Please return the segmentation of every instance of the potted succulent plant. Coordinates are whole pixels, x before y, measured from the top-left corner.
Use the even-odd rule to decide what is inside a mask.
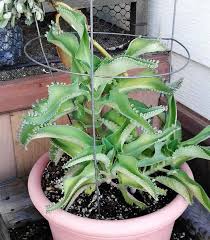
[[[25,16],[25,23],[29,25],[33,22],[35,15],[38,20],[42,21],[44,16],[44,12],[42,9],[42,2],[45,0],[25,0],[27,1],[19,0],[1,0],[0,3],[0,66],[7,65],[13,65],[17,59],[17,58],[21,56],[23,44],[23,38],[21,29],[16,22],[21,16]]]
[[[67,85],[53,83],[48,87],[49,97],[41,100],[33,106],[31,111],[24,117],[20,131],[20,140],[22,144],[27,145],[32,139],[43,138],[50,138],[51,144],[49,152],[40,158],[32,169],[29,178],[29,193],[35,206],[49,222],[54,240],[128,239],[133,240],[169,240],[174,223],[195,197],[210,211],[210,201],[207,195],[199,184],[193,180],[192,174],[186,162],[194,158],[210,159],[210,148],[197,145],[210,136],[210,125],[193,138],[182,142],[181,126],[177,120],[177,112],[174,92],[180,83],[167,84],[159,77],[154,77],[158,62],[138,57],[144,53],[160,51],[165,49],[162,43],[156,40],[150,40],[139,38],[133,39],[124,54],[112,58],[96,41],[94,44],[102,54],[101,58],[94,56],[94,83],[96,142],[96,163],[93,154],[93,139],[91,131],[92,121],[90,80],[91,58],[90,43],[85,16],[80,12],[71,8],[63,3],[57,2],[55,6],[60,16],[75,30],[76,34],[62,31],[57,23],[53,23],[50,29],[46,34],[48,41],[56,45],[71,65],[71,71],[79,74],[71,74],[72,83]],[[141,102],[129,97],[129,93],[138,90],[149,90],[163,93],[167,99],[167,106],[148,107]],[[71,117],[71,125],[56,125],[56,120],[67,114]],[[139,79],[128,77],[127,71],[139,68]],[[159,117],[162,123],[159,129],[153,127],[152,123],[153,117]],[[127,78],[119,78],[126,75]]]

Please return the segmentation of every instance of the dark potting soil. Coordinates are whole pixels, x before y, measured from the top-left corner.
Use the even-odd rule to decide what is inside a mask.
[[[149,206],[146,210],[142,210],[136,206],[132,206],[126,203],[121,193],[118,189],[114,187],[104,183],[99,186],[100,194],[100,214],[98,214],[96,193],[94,193],[89,196],[83,193],[78,196],[74,203],[67,211],[71,213],[79,216],[84,217],[95,219],[108,220],[119,220],[132,218],[142,216],[156,211],[162,208],[172,201],[176,195],[173,191],[169,189],[167,195],[160,197],[158,201],[156,201],[146,193],[141,194],[137,191],[134,195],[136,198],[145,203]],[[56,166],[54,162],[50,162],[46,168],[43,174],[42,183],[42,187],[45,194],[48,199],[52,202],[57,202],[63,195],[58,183],[60,179],[64,176],[64,171],[62,167],[68,160],[68,158],[65,154]]]
[[[47,221],[45,220],[35,222],[31,223],[27,223],[21,227],[15,228],[9,230],[10,234],[11,240],[52,240],[52,237],[50,229]],[[193,236],[187,232],[185,228],[186,224],[183,220],[178,220],[175,225],[172,235],[171,240],[198,240],[197,236]]]

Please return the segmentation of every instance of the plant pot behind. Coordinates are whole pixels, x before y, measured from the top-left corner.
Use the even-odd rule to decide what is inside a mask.
[[[0,66],[10,65],[14,65],[17,61],[20,56],[21,58],[22,53],[23,43],[23,38],[22,29],[18,26],[16,25],[13,29],[13,27],[0,28]]]
[[[47,213],[45,207],[51,203],[45,196],[42,190],[41,183],[42,174],[49,160],[48,158],[48,154],[45,154],[37,161],[32,170],[29,177],[29,182],[28,184],[30,197],[35,206],[39,211],[49,222],[54,240],[131,240],[169,240],[171,235],[175,220],[182,214],[187,207],[187,202],[179,195],[170,203],[163,208],[151,214],[136,218],[125,220],[98,220],[79,217],[62,210],[58,210]],[[188,175],[192,177],[192,173],[187,164],[184,164],[182,169],[188,173]]]

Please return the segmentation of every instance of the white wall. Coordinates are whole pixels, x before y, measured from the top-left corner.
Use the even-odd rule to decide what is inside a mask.
[[[210,21],[210,0],[178,0],[177,9],[175,34],[175,38],[183,43],[190,51],[192,60],[188,68],[176,76],[177,78],[181,76],[185,77],[183,86],[177,93],[177,100],[184,104],[208,119],[210,119],[210,29],[208,25]],[[173,0],[169,0],[165,1],[161,0],[148,0],[149,4],[148,25],[148,31],[150,35],[155,36],[167,37],[171,36],[172,19],[173,11]],[[174,68],[179,67],[185,60],[183,56],[183,51],[175,46],[174,50],[177,54],[174,58]]]
[[[181,72],[175,75],[177,76],[172,79],[177,79],[183,77],[184,77],[184,79],[182,87],[177,91],[176,96],[177,100],[200,114],[210,120],[210,68],[206,67],[205,66],[194,61],[191,61],[191,62],[187,68]],[[182,65],[183,65],[186,60],[183,56],[176,54],[173,58],[173,62],[175,62],[174,67],[178,68]]]

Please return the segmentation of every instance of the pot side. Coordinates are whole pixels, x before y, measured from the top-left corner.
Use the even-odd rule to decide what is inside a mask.
[[[42,216],[47,219],[50,225],[54,240],[170,240],[171,235],[175,221],[184,212],[188,205],[182,196],[178,195],[173,201],[163,208],[153,213],[140,217],[124,220],[99,220],[84,218],[74,215],[60,209],[47,213],[45,207],[51,203],[45,196],[41,187],[41,180],[43,172],[49,160],[47,152],[36,162],[29,176],[28,185],[29,194],[33,203]],[[189,176],[193,178],[192,172],[187,164],[183,164],[182,168]]]

